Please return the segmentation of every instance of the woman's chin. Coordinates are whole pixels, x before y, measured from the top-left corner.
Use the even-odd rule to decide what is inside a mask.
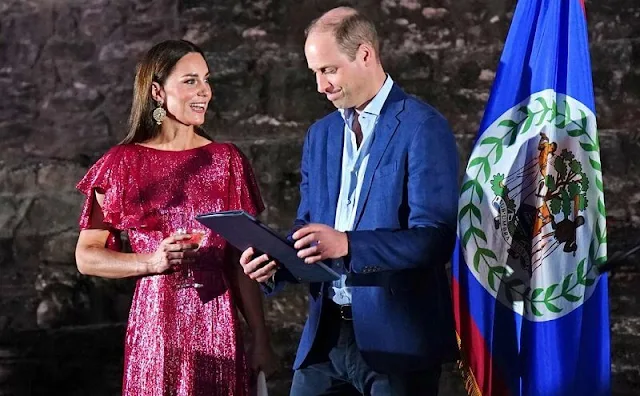
[[[205,120],[205,118],[203,117],[199,117],[195,118],[190,118],[183,121],[182,124],[188,126],[198,127],[204,124]]]
[[[205,121],[205,116],[203,113],[201,116],[197,116],[192,119],[194,127],[195,126],[201,126]]]

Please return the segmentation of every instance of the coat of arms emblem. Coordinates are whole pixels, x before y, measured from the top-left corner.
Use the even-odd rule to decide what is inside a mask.
[[[480,136],[467,167],[460,198],[458,231],[466,262],[477,280],[502,303],[531,320],[542,321],[561,317],[581,305],[591,294],[597,281],[597,268],[606,258],[606,229],[602,179],[595,116],[587,107],[569,96],[546,90],[533,95],[503,114]]]

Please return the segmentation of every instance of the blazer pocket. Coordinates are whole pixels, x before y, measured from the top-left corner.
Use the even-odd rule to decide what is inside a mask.
[[[376,170],[374,174],[375,177],[382,177],[387,176],[396,172],[398,168],[398,163],[399,162],[395,161],[394,162],[387,164],[386,164],[382,166],[377,169]]]

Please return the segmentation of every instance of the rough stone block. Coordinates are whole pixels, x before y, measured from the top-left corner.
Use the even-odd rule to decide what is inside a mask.
[[[134,281],[113,281],[76,275],[72,260],[81,197],[73,188],[88,166],[125,135],[135,65],[141,54],[155,43],[168,38],[185,38],[202,45],[210,64],[215,98],[207,115],[206,129],[215,140],[235,142],[252,161],[267,207],[262,220],[283,232],[293,221],[298,200],[299,162],[304,133],[310,124],[334,108],[317,90],[303,55],[304,29],[313,18],[340,1],[206,0],[73,0],[42,2],[22,0],[2,0],[0,8],[0,162],[0,333],[37,328],[37,308],[46,300],[40,311],[67,317],[49,305],[59,285],[86,290],[92,316],[76,319],[90,323],[126,321]],[[365,8],[379,24],[385,68],[406,91],[424,99],[445,115],[456,134],[462,176],[486,104],[515,4],[513,0],[472,0],[429,2],[414,0],[362,0],[354,3]],[[640,11],[635,0],[613,0],[606,2],[586,1],[608,218],[610,253],[633,246],[640,226],[640,190],[637,122],[640,117],[640,44],[636,24]],[[121,375],[122,329],[110,333],[94,328],[84,331],[38,332],[17,339],[15,345],[31,352],[5,359],[7,348],[0,348],[0,379],[7,361],[20,356],[27,392],[61,392],[65,394],[118,394]],[[629,262],[610,277],[615,395],[638,394],[637,342],[633,336],[637,314],[637,267]],[[306,312],[305,288],[298,285],[267,301],[267,313],[279,351],[286,356],[288,370]],[[443,394],[461,394],[456,371],[449,366],[443,376]],[[272,383],[272,394],[286,394],[291,372],[285,371]],[[88,351],[87,360],[65,352],[71,338]],[[114,354],[106,356],[93,341],[104,339]],[[35,350],[19,342],[36,336]],[[88,381],[64,380],[80,376]]]
[[[15,227],[16,236],[25,236],[23,237],[53,235],[70,230],[76,230],[80,207],[79,202],[80,193],[53,194],[49,193],[40,195],[32,200],[28,208],[19,222]]]

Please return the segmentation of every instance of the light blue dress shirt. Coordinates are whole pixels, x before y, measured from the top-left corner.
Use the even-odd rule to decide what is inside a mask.
[[[356,136],[352,129],[357,111],[353,108],[339,110],[345,122],[340,189],[336,212],[334,228],[339,231],[352,231],[361,190],[366,170],[370,152],[370,148],[374,138],[374,133],[381,110],[393,86],[393,81],[388,74],[385,82],[379,91],[358,116],[363,138],[359,148],[356,143]],[[351,304],[351,290],[346,285],[346,275],[342,275],[340,279],[333,282],[332,286],[328,291],[329,298],[339,305]],[[335,260],[334,266],[343,266],[343,259]]]

